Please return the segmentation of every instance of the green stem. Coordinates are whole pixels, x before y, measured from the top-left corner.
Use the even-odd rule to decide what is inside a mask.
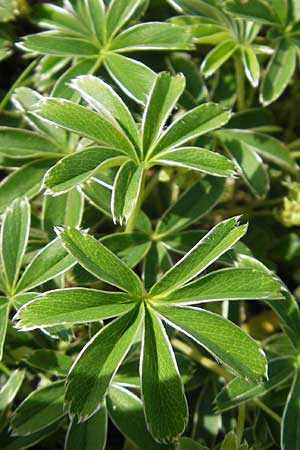
[[[240,55],[236,55],[234,59],[236,76],[237,92],[237,107],[238,111],[242,111],[246,108],[245,95],[245,76],[243,67],[241,57]]]
[[[2,100],[0,104],[0,112],[4,109],[8,102],[12,94],[17,87],[21,84],[38,62],[37,58],[36,60],[32,61],[21,74],[13,84],[8,91]]]
[[[281,417],[270,408],[264,403],[260,400],[259,399],[255,399],[254,402],[255,403],[267,414],[271,417],[273,418],[273,420],[280,424],[281,424]]]
[[[143,201],[145,185],[145,170],[142,175],[141,185],[136,203],[136,204],[130,216],[126,226],[125,231],[126,232],[128,233],[133,231],[134,230],[137,219],[140,212],[141,206]]]
[[[0,362],[0,371],[1,371],[7,375],[10,376],[11,374],[11,372],[4,363]]]
[[[238,448],[241,444],[244,432],[245,423],[246,415],[246,408],[245,404],[241,404],[238,408],[238,416],[236,434],[237,434]]]

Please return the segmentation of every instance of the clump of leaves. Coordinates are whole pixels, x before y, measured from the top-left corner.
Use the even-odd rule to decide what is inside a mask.
[[[12,83],[0,100],[0,211],[2,215],[0,247],[0,450],[44,449],[48,450],[160,450],[294,450],[299,448],[300,321],[298,260],[300,255],[299,220],[299,114],[297,106],[300,85],[295,67],[299,52],[298,31],[300,9],[297,1],[173,0],[70,0],[35,5],[0,1],[0,60]],[[31,61],[21,74],[12,58],[20,55],[20,48]],[[19,40],[17,54],[12,42]]]

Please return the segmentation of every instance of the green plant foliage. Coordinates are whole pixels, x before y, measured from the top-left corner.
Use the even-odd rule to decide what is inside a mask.
[[[300,360],[299,260],[300,254],[299,107],[300,4],[298,0],[67,0],[44,2],[0,0],[0,449],[5,450],[299,450]]]

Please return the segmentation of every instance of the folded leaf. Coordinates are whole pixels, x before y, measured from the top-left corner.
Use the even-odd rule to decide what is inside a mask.
[[[210,51],[203,61],[201,66],[201,70],[204,76],[208,77],[215,73],[232,55],[235,51],[237,47],[236,43],[232,40],[226,40],[220,43],[217,47]]]
[[[103,404],[107,392],[113,377],[132,344],[141,323],[143,312],[143,308],[135,308],[134,310],[122,316],[103,328],[92,338],[79,355],[72,368],[67,381],[66,394],[66,402],[68,403],[71,415],[77,415],[80,421],[84,421],[91,417]]]
[[[181,27],[174,24],[159,22],[148,22],[135,25],[124,31],[113,40],[111,47],[115,52],[125,52],[143,50],[190,50],[194,49],[194,45],[192,43],[192,36],[188,28]]]
[[[116,176],[113,188],[111,208],[114,222],[122,224],[123,222],[127,223],[138,201],[143,180],[144,172],[143,166],[138,166],[131,160],[127,160],[120,168]]]
[[[207,302],[223,300],[240,300],[263,299],[283,299],[284,297],[280,294],[281,284],[278,280],[274,279],[272,275],[258,270],[250,269],[229,268],[212,272],[193,282],[173,292],[166,296],[162,296],[161,300],[165,302],[184,304],[194,304],[203,302]]]
[[[180,146],[184,143],[215,129],[221,127],[226,124],[230,117],[230,113],[224,110],[222,106],[212,103],[206,103],[208,104],[201,105],[189,111],[171,125],[162,135],[154,149],[151,156],[156,155],[164,150]]]
[[[154,285],[150,292],[152,296],[156,296],[160,294],[166,294],[175,290],[193,278],[198,275],[235,244],[245,233],[247,229],[247,225],[237,226],[238,218],[235,217],[221,222],[218,224],[208,233],[176,264]]]
[[[223,192],[224,186],[224,180],[220,178],[216,178],[208,176],[195,183],[179,197],[179,199],[167,209],[158,222],[155,231],[158,236],[167,235],[184,228],[193,223],[213,208]]]
[[[65,36],[65,34],[54,31],[45,31],[47,32],[38,33],[26,36],[20,44],[19,47],[28,51],[49,55],[64,56],[75,56],[73,57],[82,56],[86,57],[89,56],[93,56],[97,57],[99,53],[99,48],[89,41],[81,38]]]
[[[216,359],[221,361],[235,373],[245,378],[254,382],[258,382],[261,378],[267,376],[267,362],[263,352],[255,341],[237,326],[231,322],[216,314],[205,310],[188,307],[175,307],[160,306],[156,308],[168,322],[189,336],[213,355]]]
[[[242,49],[242,55],[243,63],[246,75],[252,86],[256,88],[258,86],[260,74],[260,69],[259,62],[255,53],[252,47],[250,46],[244,46]]]
[[[96,172],[107,165],[121,163],[124,159],[125,155],[121,151],[106,147],[90,147],[66,156],[62,159],[48,171],[44,181],[45,185],[49,188],[52,193],[62,192],[66,192],[76,186],[90,178]]]
[[[64,390],[64,381],[62,380],[52,383],[47,386],[32,392],[25,399],[17,408],[12,419],[12,427],[15,434],[19,436],[25,436],[36,432],[45,428],[63,417],[65,413],[63,408]]]
[[[1,258],[4,272],[9,287],[12,291],[14,287],[19,275],[28,240],[30,225],[30,205],[26,197],[22,199],[16,199],[5,211],[3,218],[1,233]]]
[[[144,404],[146,423],[150,432],[155,439],[160,442],[171,442],[178,438],[183,432],[187,423],[188,413],[182,382],[179,375],[176,361],[166,332],[159,318],[148,309],[146,309],[141,368],[142,395]]]
[[[46,137],[31,131],[14,128],[5,127],[1,126],[0,129],[0,154],[12,158],[22,158],[47,157],[51,156],[58,157],[62,150],[56,146],[55,143]]]
[[[14,399],[18,392],[23,382],[25,374],[25,370],[14,370],[6,382],[3,386],[0,391],[0,411],[4,410]]]
[[[120,127],[116,124],[112,123],[109,118],[67,100],[50,98],[39,103],[35,111],[39,118],[43,118],[55,124],[80,135],[88,138],[100,144],[106,145],[120,150],[126,154],[126,153],[135,158],[136,156],[134,149],[131,143]]]
[[[148,99],[146,107],[144,111],[142,126],[143,152],[144,156],[146,155],[150,147],[161,133],[166,122],[172,110],[176,104],[185,87],[185,76],[179,75],[172,77],[166,72],[162,72],[157,76]]]
[[[89,75],[83,75],[72,81],[72,87],[79,92],[83,99],[89,103],[96,111],[111,115],[112,120],[115,120],[121,127],[133,144],[137,147],[139,147],[139,135],[137,127],[129,110],[123,101],[110,86],[99,78]]]
[[[267,72],[262,82],[260,96],[261,103],[266,106],[276,100],[282,93],[293,76],[296,66],[297,51],[295,46],[291,43],[284,39],[281,39],[271,59],[267,68]]]
[[[145,104],[150,91],[156,76],[155,72],[140,62],[114,53],[109,53],[105,59],[105,66],[111,76],[114,80],[125,93],[139,103]]]
[[[155,157],[154,161],[158,164],[182,167],[188,168],[216,176],[226,177],[231,175],[234,168],[232,162],[225,157],[204,148],[196,147],[183,147],[161,153]]]
[[[120,315],[129,311],[134,305],[133,301],[128,295],[123,293],[109,292],[91,289],[81,288],[69,288],[67,289],[61,289],[47,292],[39,296],[34,300],[28,303],[22,308],[18,312],[15,318],[19,320],[17,327],[25,330],[51,326],[56,325],[65,325],[97,321]]]
[[[16,287],[16,292],[27,291],[63,273],[75,264],[75,260],[63,247],[59,238],[56,238],[38,252],[27,266],[23,274]]]
[[[82,267],[83,267],[95,276],[104,281],[131,293],[136,296],[141,294],[143,289],[141,282],[135,273],[123,262],[101,243],[96,241],[92,236],[83,233],[75,229],[66,229],[61,231],[60,236],[67,250],[75,257]]]
[[[110,418],[115,426],[119,429],[121,433],[127,437],[136,447],[145,449],[158,450],[174,450],[174,445],[170,444],[160,444],[153,439],[147,428],[144,413],[143,404],[140,398],[130,391],[114,383],[110,388],[107,400],[107,406]]]

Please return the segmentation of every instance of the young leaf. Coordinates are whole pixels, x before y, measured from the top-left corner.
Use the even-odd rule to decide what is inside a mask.
[[[162,301],[166,302],[182,304],[195,304],[203,302],[230,300],[273,299],[283,299],[284,297],[280,294],[281,284],[278,280],[274,279],[272,275],[258,270],[250,269],[229,268],[212,272],[189,284],[170,293],[169,295],[160,297]]]
[[[75,264],[74,258],[66,252],[62,245],[59,238],[56,238],[38,252],[26,268],[16,287],[16,293],[29,290],[61,274],[70,268]]]
[[[148,150],[161,133],[166,122],[171,112],[183,91],[185,86],[185,76],[179,75],[172,77],[166,72],[162,72],[157,77],[153,85],[144,113],[142,127],[143,150],[143,154],[146,155]]]
[[[113,377],[132,344],[135,337],[140,326],[143,313],[143,309],[138,307],[101,329],[90,341],[81,352],[75,362],[72,368],[68,378],[66,390],[66,401],[69,405],[70,413],[79,417],[80,421],[85,421],[98,411],[103,404],[104,399]]]
[[[238,326],[218,315],[208,311],[191,307],[176,307],[160,306],[156,308],[168,322],[196,341],[200,345],[201,345],[215,357],[222,362],[236,373],[245,378],[254,382],[258,382],[263,377],[267,377],[267,362],[263,352],[255,341],[241,330]]]
[[[2,411],[13,401],[19,390],[23,382],[25,374],[25,370],[17,370],[13,371],[8,379],[1,389],[0,392],[0,411]]]
[[[189,111],[176,121],[164,132],[153,150],[151,157],[168,149],[181,146],[182,144],[217,128],[221,127],[229,121],[230,113],[226,111],[219,105],[212,103],[206,103],[208,104],[201,105]]]
[[[67,289],[62,289],[46,292],[27,304],[19,310],[15,318],[19,320],[17,327],[27,330],[58,325],[68,325],[76,323],[81,323],[97,321],[120,315],[129,311],[134,305],[133,301],[127,294],[114,292],[109,292],[91,289],[79,288],[69,288]]]
[[[150,292],[152,296],[156,296],[160,294],[166,294],[175,290],[193,278],[198,275],[235,244],[245,233],[247,229],[247,225],[237,226],[238,218],[235,217],[221,222],[218,224],[208,233],[176,264],[153,286]]]
[[[160,22],[148,22],[135,25],[124,31],[113,40],[111,47],[115,52],[124,52],[144,50],[193,50],[194,46],[192,43],[192,36],[190,33],[189,29],[168,23]]]
[[[253,46],[244,46],[242,49],[242,58],[245,71],[247,77],[250,82],[255,89],[258,86],[260,74],[260,67],[258,59],[252,47]]]
[[[88,179],[99,170],[110,164],[117,164],[123,161],[125,157],[121,151],[106,147],[90,147],[66,156],[63,158],[47,172],[44,182],[52,193],[61,193],[66,192]]]
[[[112,123],[110,119],[86,108],[66,100],[50,98],[39,103],[35,110],[35,114],[39,117],[44,119],[73,132],[88,138],[100,144],[118,149],[119,148],[125,153],[135,158],[136,156],[134,149],[131,143],[120,127],[116,124]]]
[[[135,394],[121,386],[114,384],[110,388],[107,400],[107,406],[110,418],[116,427],[138,448],[157,450],[174,450],[174,444],[161,444],[156,442],[148,431],[145,419],[143,405],[142,401]]]
[[[186,191],[180,196],[178,200],[167,209],[158,222],[156,228],[155,233],[161,237],[178,231],[197,221],[201,217],[213,208],[223,192],[224,186],[224,180],[220,178],[216,178],[208,176],[203,179],[197,181]]]
[[[11,206],[6,209],[3,219],[1,233],[1,256],[3,268],[9,288],[13,289],[19,275],[19,273],[26,248],[29,234],[30,224],[30,206],[26,197],[22,199],[16,199]]]
[[[187,423],[188,411],[182,383],[178,370],[176,361],[166,332],[160,320],[153,311],[146,309],[141,368],[142,395],[144,404],[147,427],[154,438],[159,442],[171,442],[178,438],[183,432]]]
[[[216,176],[227,177],[231,175],[234,168],[232,162],[222,155],[213,152],[204,148],[196,147],[184,147],[171,150],[158,154],[153,161],[158,164],[182,167],[184,167]]]
[[[235,51],[237,47],[235,41],[231,40],[226,40],[221,43],[210,52],[205,58],[202,63],[201,67],[201,71],[204,76],[208,77],[215,73],[232,55]]]
[[[67,250],[75,257],[82,267],[83,267],[95,276],[110,284],[111,284],[131,293],[135,296],[142,294],[142,286],[141,282],[135,273],[124,263],[101,243],[97,241],[91,236],[74,229],[66,229],[61,231],[60,236]]]
[[[276,100],[283,92],[290,80],[295,70],[297,52],[295,46],[291,43],[284,39],[281,39],[273,55],[267,68],[267,72],[262,82],[260,96],[261,103],[266,106]]]
[[[138,166],[131,160],[127,160],[120,168],[115,179],[112,195],[111,204],[111,208],[114,222],[126,223],[131,215],[138,201],[139,196],[143,180],[144,170],[142,166]]]
[[[9,315],[10,307],[9,303],[5,297],[0,297],[0,362],[2,359],[3,353],[3,349],[5,341],[8,323],[9,319]]]
[[[106,442],[107,428],[107,412],[105,407],[103,407],[87,421],[83,423],[78,423],[74,420],[71,421],[67,432],[65,445],[64,450],[104,450]]]
[[[114,53],[109,53],[105,59],[105,66],[112,78],[127,95],[139,103],[145,104],[150,91],[156,76],[155,72],[140,62]]]
[[[89,103],[96,111],[111,115],[112,119],[116,121],[122,128],[125,133],[131,141],[136,147],[139,147],[139,135],[137,127],[129,110],[121,98],[116,93],[111,86],[104,82],[102,80],[91,75],[83,75],[72,81],[72,87],[79,92],[83,99]]]
[[[64,380],[52,383],[47,386],[32,392],[28,396],[17,408],[12,419],[12,427],[16,435],[21,436],[25,436],[40,431],[61,418],[65,413],[63,408],[64,390]]]

